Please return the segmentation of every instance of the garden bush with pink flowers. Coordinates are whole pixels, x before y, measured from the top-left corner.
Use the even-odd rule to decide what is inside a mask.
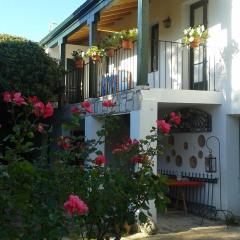
[[[35,96],[25,97],[18,92],[4,92],[2,99],[8,110],[8,126],[0,125],[0,216],[0,233],[1,239],[22,239],[26,240],[59,239],[66,237],[73,239],[95,239],[102,240],[112,236],[119,240],[124,233],[126,224],[132,224],[137,221],[145,223],[150,215],[148,201],[153,200],[158,210],[164,210],[168,200],[165,195],[167,189],[164,177],[158,174],[154,174],[152,169],[153,159],[156,155],[163,153],[165,146],[153,143],[159,142],[170,133],[172,125],[178,125],[181,120],[179,114],[173,113],[165,119],[158,120],[144,139],[125,139],[111,150],[120,163],[112,169],[102,152],[98,150],[100,145],[104,143],[104,137],[115,130],[116,116],[107,115],[104,119],[105,123],[102,129],[97,132],[98,139],[87,140],[80,136],[61,136],[56,140],[60,150],[52,152],[49,147],[51,128],[45,121],[55,114],[51,103],[44,103]],[[79,107],[72,107],[72,122],[64,126],[70,131],[78,128],[80,120],[87,113],[93,112],[90,102],[86,101]],[[112,100],[103,101],[103,107],[110,108],[116,106]],[[9,129],[7,136],[4,130],[5,126]]]

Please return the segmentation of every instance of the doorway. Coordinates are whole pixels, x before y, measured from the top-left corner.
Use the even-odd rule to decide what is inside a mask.
[[[191,47],[190,52],[190,89],[193,90],[207,90],[208,88],[207,71],[207,50],[205,45],[201,44],[198,48],[192,49]],[[195,3],[190,6],[190,26],[192,27],[200,25],[204,25],[206,29],[207,28],[208,22],[207,17],[208,19],[208,0],[202,0]]]

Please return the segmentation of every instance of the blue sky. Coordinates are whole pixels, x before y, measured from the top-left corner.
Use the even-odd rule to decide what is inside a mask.
[[[59,24],[81,5],[86,0],[0,0],[0,33],[6,33],[25,37],[31,40],[36,41],[41,40],[44,36],[48,34],[49,30],[49,25],[52,21]]]

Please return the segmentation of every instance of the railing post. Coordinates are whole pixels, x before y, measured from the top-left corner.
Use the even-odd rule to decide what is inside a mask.
[[[148,54],[149,26],[149,0],[138,0],[138,31],[137,52],[137,85],[147,85],[148,83]]]
[[[62,38],[62,39],[58,41],[59,51],[59,57],[61,66],[65,69],[66,69],[66,42],[65,38]],[[64,103],[66,99],[65,100],[66,86],[67,88],[66,83],[66,74],[62,79],[62,86],[64,86],[64,90],[65,92],[60,95],[59,93],[59,97],[58,102],[59,106],[62,106]]]
[[[89,97],[96,97],[97,87],[96,80],[97,82],[97,65],[93,63],[93,62],[90,58],[89,60]],[[97,44],[97,23],[99,20],[100,19],[99,14],[94,14],[93,16],[89,17],[88,22],[87,22],[89,26],[89,47],[93,46]]]

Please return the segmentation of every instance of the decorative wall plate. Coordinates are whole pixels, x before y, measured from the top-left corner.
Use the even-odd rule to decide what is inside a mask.
[[[188,143],[186,142],[185,141],[183,146],[186,151],[188,148]]]
[[[202,159],[203,157],[203,151],[201,150],[199,151],[198,152],[198,158]]]
[[[179,155],[177,155],[175,159],[176,165],[179,167],[181,167],[183,162],[182,159],[183,158]]]
[[[200,147],[204,147],[206,142],[204,135],[199,135],[198,139],[198,143]]]
[[[191,168],[196,168],[197,166],[197,158],[195,156],[191,156],[193,157],[190,157],[189,162]]]
[[[168,164],[171,160],[171,158],[168,154],[165,159]]]
[[[172,149],[171,154],[173,156],[177,155],[176,154],[176,153],[175,149]]]
[[[174,145],[175,140],[173,135],[172,135],[168,137],[168,144],[172,146]]]

